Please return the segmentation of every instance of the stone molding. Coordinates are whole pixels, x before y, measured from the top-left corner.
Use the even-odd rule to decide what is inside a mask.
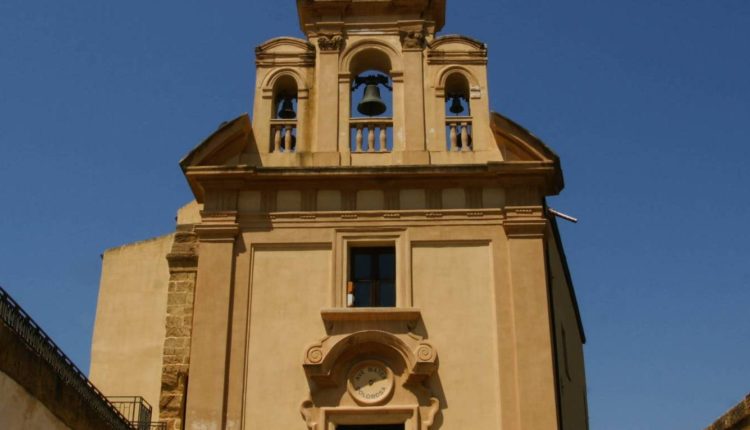
[[[215,212],[201,211],[202,222],[195,226],[194,230],[201,242],[229,242],[234,241],[240,230],[237,221],[237,211],[229,211]]]
[[[386,414],[401,422],[407,423],[407,428],[429,430],[440,407],[440,402],[423,383],[438,370],[437,349],[428,341],[411,331],[393,331],[384,329],[385,320],[403,321],[405,316],[420,319],[419,311],[414,309],[378,312],[372,308],[350,313],[346,308],[337,311],[327,310],[322,312],[323,317],[332,315],[354,317],[341,319],[337,317],[330,321],[334,326],[329,328],[329,335],[305,348],[303,362],[303,367],[308,378],[312,381],[310,397],[302,402],[300,410],[309,430],[325,430],[330,423],[338,424],[341,417],[354,415],[380,417]],[[401,362],[403,369],[401,382],[396,385],[396,389],[408,391],[413,398],[406,406],[400,402],[392,405],[390,398],[378,406],[370,406],[363,408],[319,406],[314,403],[319,392],[339,389],[346,384],[346,376],[352,364],[382,359],[383,364],[394,364],[393,359]],[[352,331],[348,330],[352,323],[364,329]],[[362,356],[360,351],[362,347],[368,348],[368,353]],[[377,317],[373,320],[367,318],[366,313],[371,313]]]
[[[547,227],[549,222],[544,215],[542,206],[508,206],[505,211],[506,215],[503,225],[506,235],[510,238],[542,238],[546,235]]]

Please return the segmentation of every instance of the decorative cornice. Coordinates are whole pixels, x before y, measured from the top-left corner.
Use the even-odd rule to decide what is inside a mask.
[[[321,310],[321,316],[324,322],[343,321],[406,321],[417,322],[421,317],[420,310],[415,308],[331,308]]]
[[[312,344],[305,348],[303,366],[308,377],[322,386],[334,386],[336,382],[334,378],[334,369],[338,362],[338,358],[350,352],[359,345],[365,343],[377,345],[385,351],[390,350],[396,350],[405,361],[407,380],[407,384],[414,384],[425,379],[437,370],[438,365],[436,349],[430,342],[410,334],[397,334],[377,329],[366,329],[364,330],[331,336],[327,336],[318,342]]]

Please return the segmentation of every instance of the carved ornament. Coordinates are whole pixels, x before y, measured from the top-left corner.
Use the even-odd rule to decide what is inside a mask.
[[[322,51],[339,51],[343,47],[344,41],[344,37],[339,34],[319,34],[317,40],[319,49]]]
[[[403,48],[408,49],[422,49],[425,44],[425,38],[424,34],[420,31],[411,31],[407,32],[402,32],[402,44]]]

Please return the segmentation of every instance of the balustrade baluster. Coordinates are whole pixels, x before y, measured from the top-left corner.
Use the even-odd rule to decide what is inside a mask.
[[[382,123],[379,127],[379,138],[380,152],[386,152],[387,150],[387,125],[383,124]]]
[[[362,126],[358,124],[356,130],[356,136],[355,140],[356,142],[356,146],[355,151],[358,152],[362,152],[363,150],[362,146],[363,144]]]
[[[368,127],[368,134],[367,138],[368,146],[367,151],[370,152],[374,152],[375,132],[375,128],[374,124],[369,124]]]
[[[273,143],[272,152],[276,152],[280,151],[281,137],[281,128],[278,126],[274,126],[273,129],[274,130],[273,135],[274,135],[273,139]]]
[[[449,124],[450,130],[450,148],[448,148],[452,151],[460,151],[460,149],[457,144],[456,124],[455,123],[451,123]]]
[[[292,148],[292,127],[290,126],[285,126],[284,147],[284,152],[291,152]]]
[[[469,144],[468,127],[466,122],[462,122],[461,125],[461,150],[465,152],[470,151]]]

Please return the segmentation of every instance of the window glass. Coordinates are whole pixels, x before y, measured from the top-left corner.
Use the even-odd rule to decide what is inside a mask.
[[[395,247],[362,247],[350,249],[350,264],[351,268],[350,279],[353,283],[354,307],[394,307],[396,303],[395,282]]]

